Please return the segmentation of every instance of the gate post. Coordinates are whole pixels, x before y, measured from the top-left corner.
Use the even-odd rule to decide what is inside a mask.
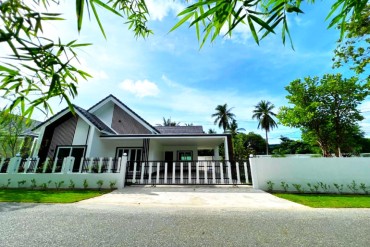
[[[120,174],[122,179],[120,180],[118,180],[117,188],[124,188],[126,176],[127,160],[127,156],[124,154],[120,160]]]
[[[22,158],[17,156],[12,158],[11,158],[8,165],[7,170],[6,172],[9,173],[18,173],[19,166],[21,162]]]

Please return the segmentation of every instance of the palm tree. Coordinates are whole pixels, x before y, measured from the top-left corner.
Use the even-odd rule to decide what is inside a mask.
[[[159,126],[179,126],[180,124],[181,123],[173,121],[172,122],[171,117],[167,119],[163,117],[163,124],[156,124]]]
[[[215,109],[216,111],[217,112],[211,115],[212,117],[216,117],[214,123],[214,124],[218,124],[219,129],[220,128],[222,127],[224,131],[229,128],[230,124],[230,123],[235,117],[235,115],[230,111],[234,108],[227,109],[227,104],[223,104],[225,105],[218,105]]]
[[[234,137],[239,133],[241,132],[239,131],[245,131],[245,129],[243,128],[238,128],[238,125],[236,120],[234,118],[228,128],[228,129],[233,137]]]
[[[276,117],[276,114],[272,111],[275,107],[271,102],[262,100],[255,106],[255,110],[252,112],[254,113],[252,117],[253,119],[255,118],[259,121],[258,126],[258,128],[264,129],[266,133],[266,153],[268,156],[268,132],[274,128],[276,127],[277,129],[277,125],[273,117]]]

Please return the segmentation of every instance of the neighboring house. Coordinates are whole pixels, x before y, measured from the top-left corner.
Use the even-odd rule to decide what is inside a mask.
[[[87,110],[75,106],[75,116],[66,108],[32,130],[39,133],[38,142],[33,155],[39,157],[41,162],[48,157],[52,159],[61,159],[68,156],[76,157],[76,164],[80,164],[81,157],[120,157],[126,154],[129,161],[155,161],[198,160],[198,150],[207,150],[212,149],[214,154],[213,159],[220,160],[219,147],[223,143],[225,160],[232,160],[231,139],[229,134],[205,134],[201,126],[158,126],[154,127],[133,111],[111,94]]]

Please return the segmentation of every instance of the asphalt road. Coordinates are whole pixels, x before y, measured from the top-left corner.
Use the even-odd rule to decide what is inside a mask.
[[[204,207],[200,208],[184,207],[130,205],[72,204],[61,205],[51,204],[30,204],[0,203],[0,247],[17,246],[37,247],[48,246],[359,246],[363,247],[370,246],[370,209],[313,209],[309,208],[291,209],[276,209]]]

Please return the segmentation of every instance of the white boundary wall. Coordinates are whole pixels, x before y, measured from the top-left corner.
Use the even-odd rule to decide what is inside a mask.
[[[290,185],[289,190],[295,190],[292,186],[293,183],[300,184],[304,190],[308,191],[309,189],[307,183],[315,184],[321,182],[331,186],[331,191],[336,192],[337,191],[333,185],[335,183],[344,185],[343,190],[345,192],[350,192],[347,186],[354,181],[359,185],[361,183],[365,183],[369,189],[370,183],[370,158],[353,157],[355,158],[250,158],[253,186],[253,188],[258,189],[267,190],[267,182],[270,181],[274,183],[274,190],[283,190],[280,185],[282,181],[287,183]]]
[[[114,173],[73,173],[71,172],[74,159],[74,157],[65,157],[63,163],[61,172],[57,173],[17,173],[21,159],[20,157],[15,157],[10,160],[7,170],[8,173],[0,173],[0,187],[17,188],[17,187],[30,188],[33,184],[31,180],[35,179],[36,187],[38,188],[42,187],[42,184],[46,183],[49,188],[56,188],[56,183],[63,182],[59,188],[69,188],[72,179],[75,188],[84,188],[84,181],[86,180],[87,184],[87,188],[99,188],[98,181],[102,179],[103,183],[102,188],[110,188],[110,182],[115,182],[114,188],[124,188],[127,162],[127,157],[123,155],[122,159],[119,159],[120,165],[119,164],[120,170]],[[19,181],[27,181],[23,184],[19,185]],[[27,161],[25,165],[27,171]],[[2,161],[1,159],[0,168],[2,165]],[[39,161],[37,158],[37,164]],[[91,170],[91,165],[89,169]]]

